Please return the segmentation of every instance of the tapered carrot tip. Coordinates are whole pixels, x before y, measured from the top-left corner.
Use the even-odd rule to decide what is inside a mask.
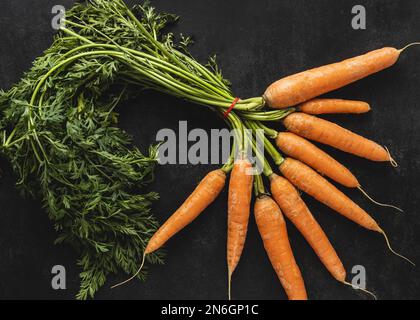
[[[398,59],[400,51],[394,48],[386,47],[374,51],[339,62],[306,71],[286,77],[275,82],[268,87],[263,96],[265,101],[270,107],[279,109],[297,105],[326,93],[345,86],[394,65]]]
[[[372,292],[366,289],[365,289],[353,284],[346,281],[342,281],[342,283],[346,285],[351,287],[356,290],[359,290],[370,295],[374,300],[377,300],[377,296]]]
[[[403,49],[397,50],[401,53],[407,49],[413,46],[419,46],[420,44],[420,42],[413,42],[415,43],[411,43],[402,48]]]
[[[395,159],[394,159],[390,153],[389,149],[385,146],[384,149],[385,149],[387,153],[388,158],[387,162],[388,160],[394,168],[397,168],[399,166]]]
[[[415,267],[416,265],[413,261],[401,254],[397,252],[392,248],[389,240],[388,237],[383,229],[379,229],[381,230],[379,231],[384,237],[388,248],[391,252],[392,253],[397,256],[401,258],[409,263],[413,266]]]
[[[228,299],[230,302],[231,298],[231,280],[232,274],[229,270],[228,275]]]
[[[404,210],[396,206],[388,204],[382,203],[379,202],[374,199],[359,185],[357,187],[362,194],[369,200],[373,203],[379,206],[383,207],[387,207],[392,208],[402,213],[404,212]]]
[[[116,284],[112,286],[111,285],[111,289],[113,289],[117,287],[121,286],[131,281],[137,277],[140,273],[143,268],[145,262],[145,258],[147,253],[145,251],[143,254],[142,261],[136,273],[126,280]]]

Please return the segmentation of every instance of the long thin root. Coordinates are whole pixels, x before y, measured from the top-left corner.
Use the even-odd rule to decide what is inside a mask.
[[[396,252],[391,246],[388,238],[385,232],[381,229],[381,231],[380,231],[383,235],[386,241],[388,247],[391,252],[397,256],[405,260],[411,264],[411,265],[416,266],[416,264],[408,258]]]
[[[230,302],[231,298],[231,277],[232,275],[230,271],[228,273],[228,299]]]
[[[394,168],[397,168],[399,166],[395,159],[391,156],[389,149],[385,146],[384,147],[388,154],[389,158],[389,160],[391,164]]]
[[[420,42],[413,42],[415,43],[411,43],[407,45],[403,48],[397,51],[401,52],[400,53],[404,51],[410,47],[418,45],[420,45]]]
[[[400,208],[396,206],[388,204],[386,204],[378,202],[372,198],[367,194],[365,190],[363,190],[361,186],[356,187],[361,191],[364,196],[372,202],[379,206],[384,207],[389,207],[394,209],[402,213],[404,212],[403,209]]]
[[[129,282],[138,276],[138,275],[141,271],[145,262],[145,258],[146,254],[143,254],[143,256],[141,264],[139,268],[134,275],[129,278],[126,280],[122,282],[116,284],[112,286],[111,285],[111,289],[113,289],[117,287],[125,284]]]
[[[351,286],[353,289],[358,290],[359,290],[366,293],[370,295],[375,299],[373,300],[378,300],[375,294],[372,292],[366,289],[364,289],[356,285],[354,285],[346,281],[341,282],[346,285]]]

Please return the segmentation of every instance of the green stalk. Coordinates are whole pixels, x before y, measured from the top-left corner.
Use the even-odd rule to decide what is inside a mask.
[[[235,157],[235,153],[236,147],[234,142],[231,149],[231,151],[230,155],[226,163],[222,166],[221,170],[226,174],[230,172],[232,170],[234,163]]]
[[[168,59],[172,61],[180,67],[186,70],[188,70],[188,69],[182,62],[175,58],[175,56],[170,54],[168,50],[157,40],[146,30],[143,25],[134,15],[129,8],[125,6],[126,7],[126,11],[129,16],[135,23],[150,42],[153,45],[159,49]]]
[[[210,81],[216,81],[219,85],[219,86],[225,90],[230,93],[230,89],[225,85],[227,84],[224,83],[205,67],[187,55],[175,50],[174,53],[179,56],[185,59],[191,64],[205,77]]]
[[[254,191],[255,195],[257,198],[263,196],[261,195],[266,195],[267,193],[264,186],[263,180],[261,175],[256,175],[254,178]]]
[[[273,172],[270,165],[269,164],[266,160],[265,156],[262,154],[261,153],[257,147],[256,144],[255,140],[252,140],[252,147],[256,156],[259,161],[259,162],[263,164],[263,174],[268,177],[272,175],[273,173]],[[250,126],[249,128],[251,129]]]
[[[278,133],[277,131],[266,126],[260,122],[255,121],[256,125],[261,129],[264,130],[265,134],[271,138],[274,139],[276,139],[278,135]]]
[[[127,61],[127,65],[142,75],[155,81],[167,89],[163,90],[159,87],[154,87],[155,90],[178,96],[200,104],[218,107],[227,108],[231,105],[233,98],[229,93],[222,94],[229,99],[215,97],[214,93],[210,93],[188,86],[177,80],[164,74],[153,71],[145,71],[141,65],[121,55],[120,59]],[[139,56],[151,60],[151,63],[162,69],[169,71],[192,81],[192,82],[204,84],[205,82],[189,72],[186,72],[171,64],[151,56],[132,49],[122,48],[119,45],[117,48]],[[239,101],[235,107],[236,110],[253,110],[263,107],[263,99],[260,97],[256,97]],[[91,43],[74,49],[72,53],[67,52],[65,55],[69,55],[80,50],[96,47],[100,47],[116,49],[116,46],[105,44],[95,44],[84,37],[80,36],[80,40]],[[222,92],[213,86],[207,84],[211,90],[217,90],[218,96]],[[63,28],[63,31],[74,35],[77,34],[69,29]],[[141,63],[148,60],[140,60]],[[79,54],[75,56],[81,56]]]
[[[117,44],[113,45],[109,44],[95,44],[83,36],[79,36],[80,40],[91,43],[84,48],[89,48],[89,46],[96,47],[106,47],[115,49],[119,49],[130,54],[135,58],[142,57],[147,60],[142,60],[142,62],[146,61],[162,69],[166,70],[179,76],[185,79],[195,83],[199,85],[204,89],[210,89],[213,93],[232,101],[233,98],[230,93],[220,89],[203,80],[190,72],[166,61],[160,59],[148,54],[132,49],[121,46]],[[101,32],[90,26],[85,25],[81,25],[70,21],[68,21],[69,24],[77,26],[81,28],[88,28],[92,29],[101,34]],[[77,34],[71,30],[66,28],[62,28],[63,31],[74,35]],[[110,40],[110,41],[114,42],[113,40],[105,35],[102,35]]]
[[[290,109],[278,110],[274,110],[262,112],[241,112],[241,117],[248,120],[259,121],[271,122],[272,121],[278,121],[283,119],[293,112],[295,112],[295,108],[288,108]]]
[[[271,157],[276,165],[279,166],[283,163],[284,159],[281,155],[266,137],[264,134],[264,147],[265,149]],[[246,126],[253,130],[261,129],[258,125],[258,124],[252,121],[245,121]],[[272,171],[270,167],[271,173],[265,175],[269,177],[273,172]],[[265,163],[267,163],[265,159],[265,157],[263,157]]]

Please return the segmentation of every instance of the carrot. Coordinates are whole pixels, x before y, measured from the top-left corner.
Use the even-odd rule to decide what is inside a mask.
[[[307,193],[319,201],[356,223],[363,227],[373,231],[382,232],[382,230],[371,216],[324,178],[309,167],[297,160],[287,158],[280,166],[280,171],[290,182],[301,190]]]
[[[305,238],[313,249],[324,265],[334,278],[345,285],[351,286],[355,289],[360,290],[371,295],[375,299],[377,298],[373,293],[363,288],[355,286],[346,281],[346,272],[342,263],[330,241],[300,196],[298,192],[288,180],[275,174],[270,175],[271,191],[275,200],[285,214],[292,222]]]
[[[247,159],[240,159],[235,162],[232,170],[229,184],[228,205],[228,224],[227,247],[228,282],[228,296],[230,301],[231,295],[231,277],[240,259],[243,249],[246,237],[248,225],[253,185],[252,165]]]
[[[156,232],[149,241],[144,253],[147,254],[152,253],[164,245],[170,238],[189,224],[205,209],[213,202],[222,190],[225,184],[226,175],[222,170],[218,169],[207,174],[192,193],[176,211]]]
[[[307,207],[299,195],[297,191],[289,181],[273,173],[270,177],[272,195],[283,212],[291,221],[306,239],[324,265],[334,278],[341,282],[345,282],[346,272],[340,259],[324,232]]]
[[[268,87],[263,96],[264,99],[269,106],[273,108],[283,108],[296,105],[337,89],[394,65],[398,59],[402,50],[398,50],[394,48],[386,47],[359,56],[336,63],[323,66],[286,77],[275,82]]]
[[[254,212],[257,225],[267,253],[274,269],[287,295],[290,300],[307,300],[307,295],[303,279],[299,268],[296,262],[289,242],[285,220],[280,209],[273,199],[265,195],[257,198],[255,205]]]
[[[371,109],[368,103],[361,101],[348,100],[338,99],[313,99],[302,104],[298,106],[298,110],[305,113],[310,114],[316,115],[323,114],[337,114],[342,113],[353,114],[357,114],[369,112]]]
[[[392,208],[401,212],[404,210],[396,206],[379,202],[372,198],[362,187],[357,179],[348,169],[326,153],[305,139],[290,132],[279,132],[277,135],[276,142],[277,146],[287,155],[304,163],[335,181],[347,187],[359,189],[364,196],[372,202],[379,206]]]
[[[329,145],[345,152],[353,154],[374,161],[391,161],[393,160],[387,150],[375,142],[365,138],[335,124],[326,120],[302,113],[293,113],[286,117],[284,121],[285,127],[290,131],[298,135],[314,141]]]
[[[391,252],[407,261],[413,265],[415,265],[412,261],[393,250],[386,234],[371,216],[324,178],[309,167],[297,160],[288,158],[283,161],[279,168],[282,174],[294,185],[301,190],[307,193],[316,199],[342,215],[352,221],[367,229],[381,233],[384,237],[388,247]]]
[[[226,174],[220,168],[207,174],[192,193],[185,201],[155,233],[148,242],[143,255],[143,260],[139,269],[132,277],[116,285],[112,286],[112,288],[122,285],[133,279],[138,275],[142,268],[145,260],[145,256],[155,251],[161,247],[173,236],[189,224],[203,212],[216,198],[222,190],[225,184]]]
[[[276,139],[277,146],[287,155],[305,163],[319,172],[327,176],[337,182],[347,187],[354,188],[359,187],[360,184],[355,176],[345,167],[338,162],[333,158],[310,142],[305,139],[290,132],[279,132]]]

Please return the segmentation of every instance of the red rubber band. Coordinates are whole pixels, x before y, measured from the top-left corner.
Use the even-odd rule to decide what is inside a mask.
[[[224,113],[224,117],[226,118],[234,108],[240,99],[238,96],[236,99],[235,97],[235,99],[230,106]]]

